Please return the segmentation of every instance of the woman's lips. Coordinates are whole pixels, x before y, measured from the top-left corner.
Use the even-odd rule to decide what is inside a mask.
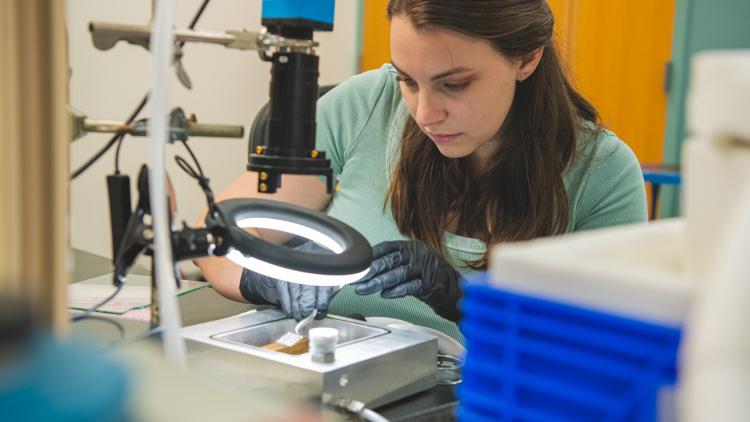
[[[453,134],[429,134],[429,136],[434,142],[439,143],[447,143],[451,142],[457,138],[460,134],[461,133],[457,133]]]

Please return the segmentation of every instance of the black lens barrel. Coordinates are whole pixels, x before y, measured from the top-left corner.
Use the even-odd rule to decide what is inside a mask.
[[[268,130],[266,142],[256,146],[250,153],[249,158],[248,169],[262,174],[258,187],[261,192],[273,193],[280,184],[280,174],[317,174],[326,176],[328,180],[328,189],[330,193],[332,176],[330,164],[324,153],[316,150],[316,105],[318,97],[319,56],[302,52],[276,52],[273,57],[271,73]]]

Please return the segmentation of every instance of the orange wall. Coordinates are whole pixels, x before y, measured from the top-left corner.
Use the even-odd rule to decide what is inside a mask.
[[[565,52],[570,63],[573,77],[578,88],[598,109],[605,124],[614,131],[634,149],[641,162],[662,162],[666,119],[667,96],[664,89],[666,64],[670,61],[675,2],[667,0],[559,0],[558,3],[568,3],[568,33],[569,41]]]
[[[363,7],[362,54],[360,58],[360,71],[364,71],[379,68],[382,64],[390,61],[389,38],[389,24],[386,13],[386,7],[389,0],[363,0]]]
[[[662,162],[667,99],[664,89],[665,66],[670,59],[675,0],[547,0],[556,17],[556,34],[563,56],[567,61],[573,81],[578,88],[598,108],[604,123],[632,147],[642,162]],[[388,24],[385,12],[387,0],[364,0],[363,36],[361,70],[373,69],[390,60],[388,44]]]

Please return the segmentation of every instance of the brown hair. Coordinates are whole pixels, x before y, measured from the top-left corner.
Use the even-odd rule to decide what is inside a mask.
[[[489,41],[494,48],[508,58],[520,58],[544,46],[542,58],[536,70],[517,88],[511,107],[503,125],[502,144],[485,173],[479,174],[469,157],[454,159],[443,156],[409,115],[401,140],[399,159],[387,194],[397,226],[403,234],[423,241],[434,251],[443,254],[443,234],[453,225],[461,235],[479,238],[489,246],[504,241],[523,240],[565,232],[570,218],[569,204],[562,175],[575,158],[578,132],[586,130],[584,120],[598,124],[598,115],[592,105],[576,92],[566,78],[552,39],[554,18],[545,0],[389,0],[387,16],[406,15],[417,29],[443,28]],[[472,268],[486,268],[486,253],[481,260],[465,263]]]

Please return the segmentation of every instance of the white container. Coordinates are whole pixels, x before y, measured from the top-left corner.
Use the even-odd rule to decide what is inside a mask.
[[[491,282],[499,288],[627,317],[669,326],[680,326],[684,322],[689,306],[693,288],[685,273],[685,220],[671,219],[648,224],[629,225],[576,233],[568,235],[500,245],[493,249],[489,266]]]

